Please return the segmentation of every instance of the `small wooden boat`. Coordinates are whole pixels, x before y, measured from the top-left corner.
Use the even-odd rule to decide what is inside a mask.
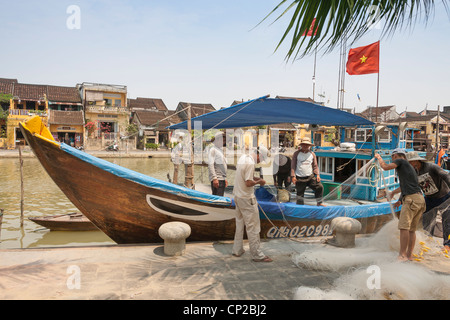
[[[147,176],[93,156],[62,143],[56,142],[40,118],[36,116],[19,125],[27,142],[42,165],[53,180],[73,204],[94,224],[115,242],[122,244],[163,242],[158,233],[159,227],[166,222],[179,221],[189,224],[191,228],[191,234],[187,241],[204,241],[233,239],[235,231],[235,206],[233,198],[217,196],[191,189]],[[293,203],[278,203],[265,198],[264,188],[260,188],[263,198],[258,198],[261,221],[261,237],[265,238],[327,236],[331,234],[330,222],[333,218],[341,216],[351,217],[360,220],[362,224],[362,233],[372,233],[377,231],[388,221],[392,219],[390,203],[367,202],[363,204],[342,202],[340,205],[321,207],[310,205],[297,205]],[[324,112],[332,112],[335,123],[340,118],[350,118],[350,123],[358,125],[358,117],[341,111],[313,105],[313,109],[319,109],[318,118]],[[290,101],[297,107],[300,101]],[[300,113],[286,112],[289,116]],[[280,121],[286,118],[281,118],[273,121]]]
[[[81,213],[77,212],[74,213],[57,215],[40,217],[32,217],[28,219],[52,231],[89,231],[98,230],[98,228],[86,217]]]

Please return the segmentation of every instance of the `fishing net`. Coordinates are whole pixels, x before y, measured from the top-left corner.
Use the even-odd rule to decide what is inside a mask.
[[[321,244],[311,245],[300,252],[293,255],[293,261],[300,268],[304,269],[338,273],[339,277],[335,280],[330,288],[325,290],[313,287],[300,286],[295,293],[295,299],[402,299],[408,300],[425,299],[447,299],[450,295],[450,275],[443,273],[449,271],[450,259],[437,238],[432,237],[426,232],[418,231],[414,253],[415,260],[403,263],[397,262],[399,242],[399,233],[396,221],[391,221],[378,232],[369,237],[359,238],[354,248],[338,248]],[[437,274],[434,270],[442,272]]]

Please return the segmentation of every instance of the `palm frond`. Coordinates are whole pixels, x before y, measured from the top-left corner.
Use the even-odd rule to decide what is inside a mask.
[[[314,52],[315,48],[324,49],[324,54],[333,51],[345,38],[350,46],[367,33],[376,20],[382,20],[384,25],[382,31],[382,37],[389,35],[391,36],[397,31],[407,28],[411,28],[422,21],[426,24],[434,12],[435,0],[295,0],[290,3],[286,0],[282,0],[260,23],[281,10],[283,6],[289,4],[273,22],[274,23],[284,16],[293,11],[291,19],[275,50],[279,50],[280,46],[285,42],[291,33],[292,39],[286,56],[286,60],[301,58]],[[317,35],[308,37],[304,35],[311,25],[314,18]],[[450,0],[440,0],[450,17],[449,5]]]

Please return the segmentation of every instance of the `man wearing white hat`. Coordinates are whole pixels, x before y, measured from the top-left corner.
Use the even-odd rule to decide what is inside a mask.
[[[425,196],[426,209],[423,215],[423,228],[433,234],[433,230],[436,225],[436,220],[439,209],[431,210],[438,207],[445,202],[449,203],[443,207],[448,207],[450,204],[450,174],[437,165],[432,163],[426,162],[426,159],[420,157],[416,151],[407,153],[407,159],[417,172],[419,184]],[[445,250],[450,250],[450,210],[447,208],[443,208],[442,213],[442,230]]]
[[[307,186],[309,187],[314,191],[318,206],[325,206],[322,204],[323,190],[323,186],[320,181],[320,175],[316,155],[310,149],[312,145],[310,138],[302,138],[299,149],[293,155],[291,163],[291,181],[296,185],[297,195],[297,204],[304,205],[304,194]]]

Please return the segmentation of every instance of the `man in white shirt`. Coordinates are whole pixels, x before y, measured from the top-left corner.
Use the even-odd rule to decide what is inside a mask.
[[[273,260],[264,254],[260,248],[260,222],[258,206],[254,192],[254,186],[258,184],[264,186],[266,182],[262,179],[254,176],[255,164],[263,161],[266,155],[257,152],[251,151],[251,154],[245,154],[241,156],[237,163],[235,180],[233,193],[236,210],[236,228],[233,248],[232,251],[233,256],[239,257],[245,252],[243,246],[244,226],[246,230],[252,259],[256,262],[270,262]]]
[[[300,144],[300,148],[293,154],[293,158],[291,164],[291,181],[296,185],[297,193],[297,204],[302,205],[304,204],[304,195],[306,187],[310,187],[314,192],[318,207],[319,206],[324,206],[322,202],[323,192],[323,186],[320,181],[320,175],[316,155],[310,149],[312,145],[310,138],[303,138]]]

